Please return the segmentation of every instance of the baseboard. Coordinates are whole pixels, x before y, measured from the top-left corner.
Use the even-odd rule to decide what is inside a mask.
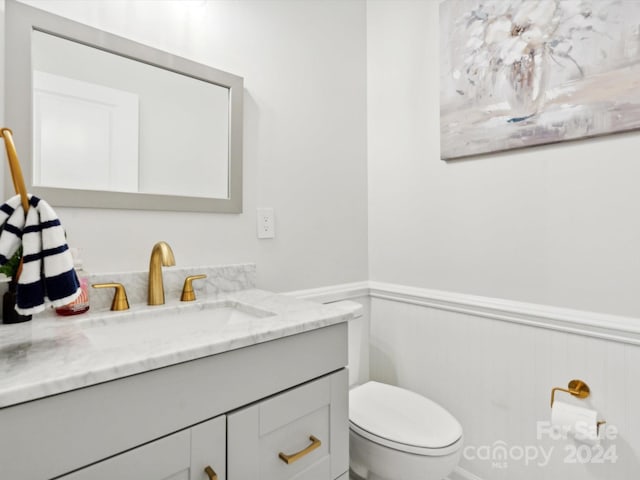
[[[460,313],[557,331],[629,344],[640,345],[640,319],[600,313],[583,311],[495,298],[485,297],[371,281],[363,281],[290,292],[285,294],[323,303],[367,297],[418,305],[430,308],[452,311]]]
[[[454,471],[448,476],[448,480],[484,480],[461,467],[456,467]]]

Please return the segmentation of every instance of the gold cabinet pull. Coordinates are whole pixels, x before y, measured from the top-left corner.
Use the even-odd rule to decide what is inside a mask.
[[[204,273],[199,275],[195,275],[189,276],[185,279],[181,296],[181,301],[193,301],[196,299],[195,294],[192,283],[193,280],[202,279],[208,277]]]
[[[209,479],[210,480],[218,480],[218,477],[216,473],[210,466],[206,466],[204,470],[204,471],[207,475]]]
[[[112,301],[111,308],[112,311],[120,311],[129,309],[129,305],[128,300],[125,289],[123,285],[119,283],[103,283],[101,284],[92,284],[92,288],[115,288],[115,293]]]
[[[317,438],[312,435],[308,438],[312,443],[307,447],[300,451],[293,454],[288,455],[282,452],[279,453],[279,458],[288,465],[300,459],[321,446],[321,441]]]

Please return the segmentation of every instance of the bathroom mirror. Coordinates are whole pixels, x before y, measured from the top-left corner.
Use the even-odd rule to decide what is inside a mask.
[[[142,209],[238,213],[242,211],[242,78],[135,42],[11,0],[6,1],[6,125],[12,128],[28,190],[57,206]]]

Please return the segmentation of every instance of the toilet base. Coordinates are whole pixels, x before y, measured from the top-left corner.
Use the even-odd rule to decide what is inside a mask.
[[[447,455],[435,456],[425,456],[408,453],[381,446],[357,434],[350,430],[349,434],[350,442],[350,474],[354,480],[441,480],[451,473],[457,464],[461,453],[461,447]]]
[[[349,471],[349,475],[348,480],[388,480],[377,476],[377,475],[370,473],[369,473],[364,477],[357,474],[350,468]]]

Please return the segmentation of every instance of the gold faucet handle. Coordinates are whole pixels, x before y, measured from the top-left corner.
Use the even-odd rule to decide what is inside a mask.
[[[120,283],[102,283],[100,284],[92,284],[92,288],[115,288],[115,292],[111,306],[111,311],[120,311],[129,309],[129,305],[128,300],[124,286]]]
[[[196,299],[194,290],[192,284],[193,280],[202,279],[208,276],[204,274],[200,274],[198,275],[194,275],[186,277],[185,279],[181,296],[181,301],[193,301]]]

